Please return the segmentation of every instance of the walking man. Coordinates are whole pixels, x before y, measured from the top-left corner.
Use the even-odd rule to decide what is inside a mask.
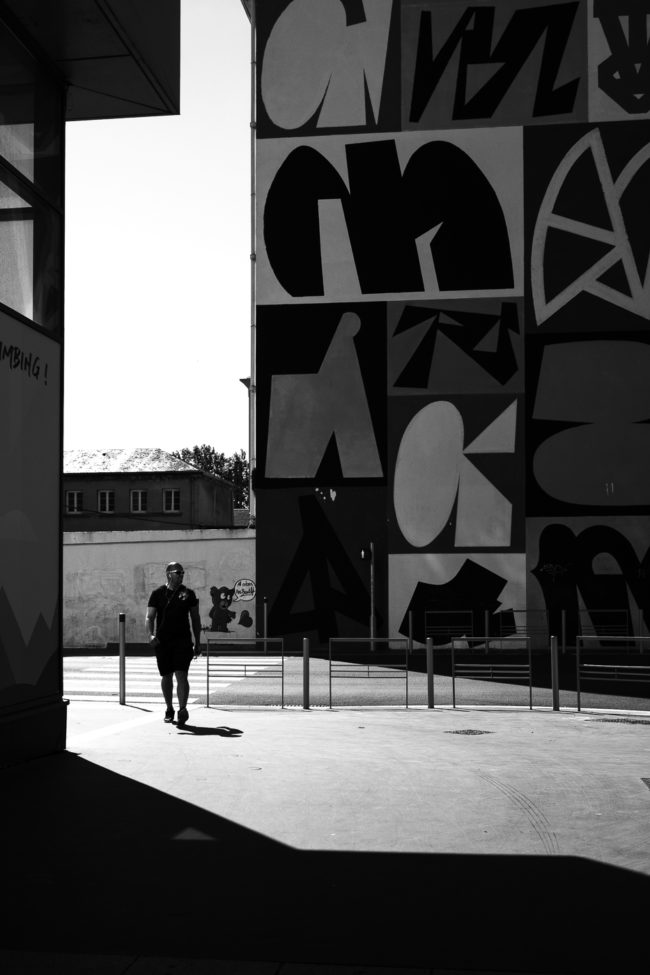
[[[197,598],[194,591],[183,586],[184,569],[178,562],[170,562],[166,569],[167,584],[154,590],[149,598],[145,624],[150,644],[155,650],[158,668],[161,676],[161,688],[166,703],[165,722],[170,723],[174,720],[173,695],[173,678],[175,674],[179,709],[177,723],[178,727],[185,725],[188,719],[187,704],[189,693],[188,670],[193,657],[199,656],[201,629]]]

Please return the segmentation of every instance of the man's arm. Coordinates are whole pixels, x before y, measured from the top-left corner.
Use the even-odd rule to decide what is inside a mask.
[[[145,628],[147,635],[148,642],[155,648],[159,645],[159,640],[154,634],[154,625],[156,617],[156,607],[148,607],[145,622]]]
[[[191,624],[194,636],[194,653],[195,657],[199,655],[200,651],[201,631],[201,624],[198,605],[198,604],[190,608],[190,614]]]

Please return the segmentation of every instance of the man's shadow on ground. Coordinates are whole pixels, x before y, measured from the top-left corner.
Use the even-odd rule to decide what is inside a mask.
[[[217,728],[189,724],[189,723],[177,728],[179,733],[186,733],[198,736],[217,736],[235,738],[243,736],[243,730],[226,726],[215,727]]]

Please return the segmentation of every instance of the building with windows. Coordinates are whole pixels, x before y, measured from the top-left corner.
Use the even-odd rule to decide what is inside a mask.
[[[233,486],[224,479],[204,472],[158,448],[138,448],[140,449],[70,450],[64,452],[64,531],[102,531],[216,528],[229,528],[233,526]]]
[[[180,2],[176,0],[4,0],[0,8],[0,410],[3,420],[0,435],[0,765],[60,750],[65,746],[66,710],[62,697],[61,580],[63,502],[61,481],[62,450],[65,133],[69,121],[178,114],[180,110]],[[171,495],[168,504],[184,503]],[[101,502],[110,506],[110,495]]]

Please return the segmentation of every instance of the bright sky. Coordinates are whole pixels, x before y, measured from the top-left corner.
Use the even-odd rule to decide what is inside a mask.
[[[65,409],[64,447],[159,447],[169,450],[206,443],[227,454],[248,447],[248,392],[238,379],[250,376],[250,25],[240,0],[181,0],[181,115],[172,117],[68,123],[67,129]]]

